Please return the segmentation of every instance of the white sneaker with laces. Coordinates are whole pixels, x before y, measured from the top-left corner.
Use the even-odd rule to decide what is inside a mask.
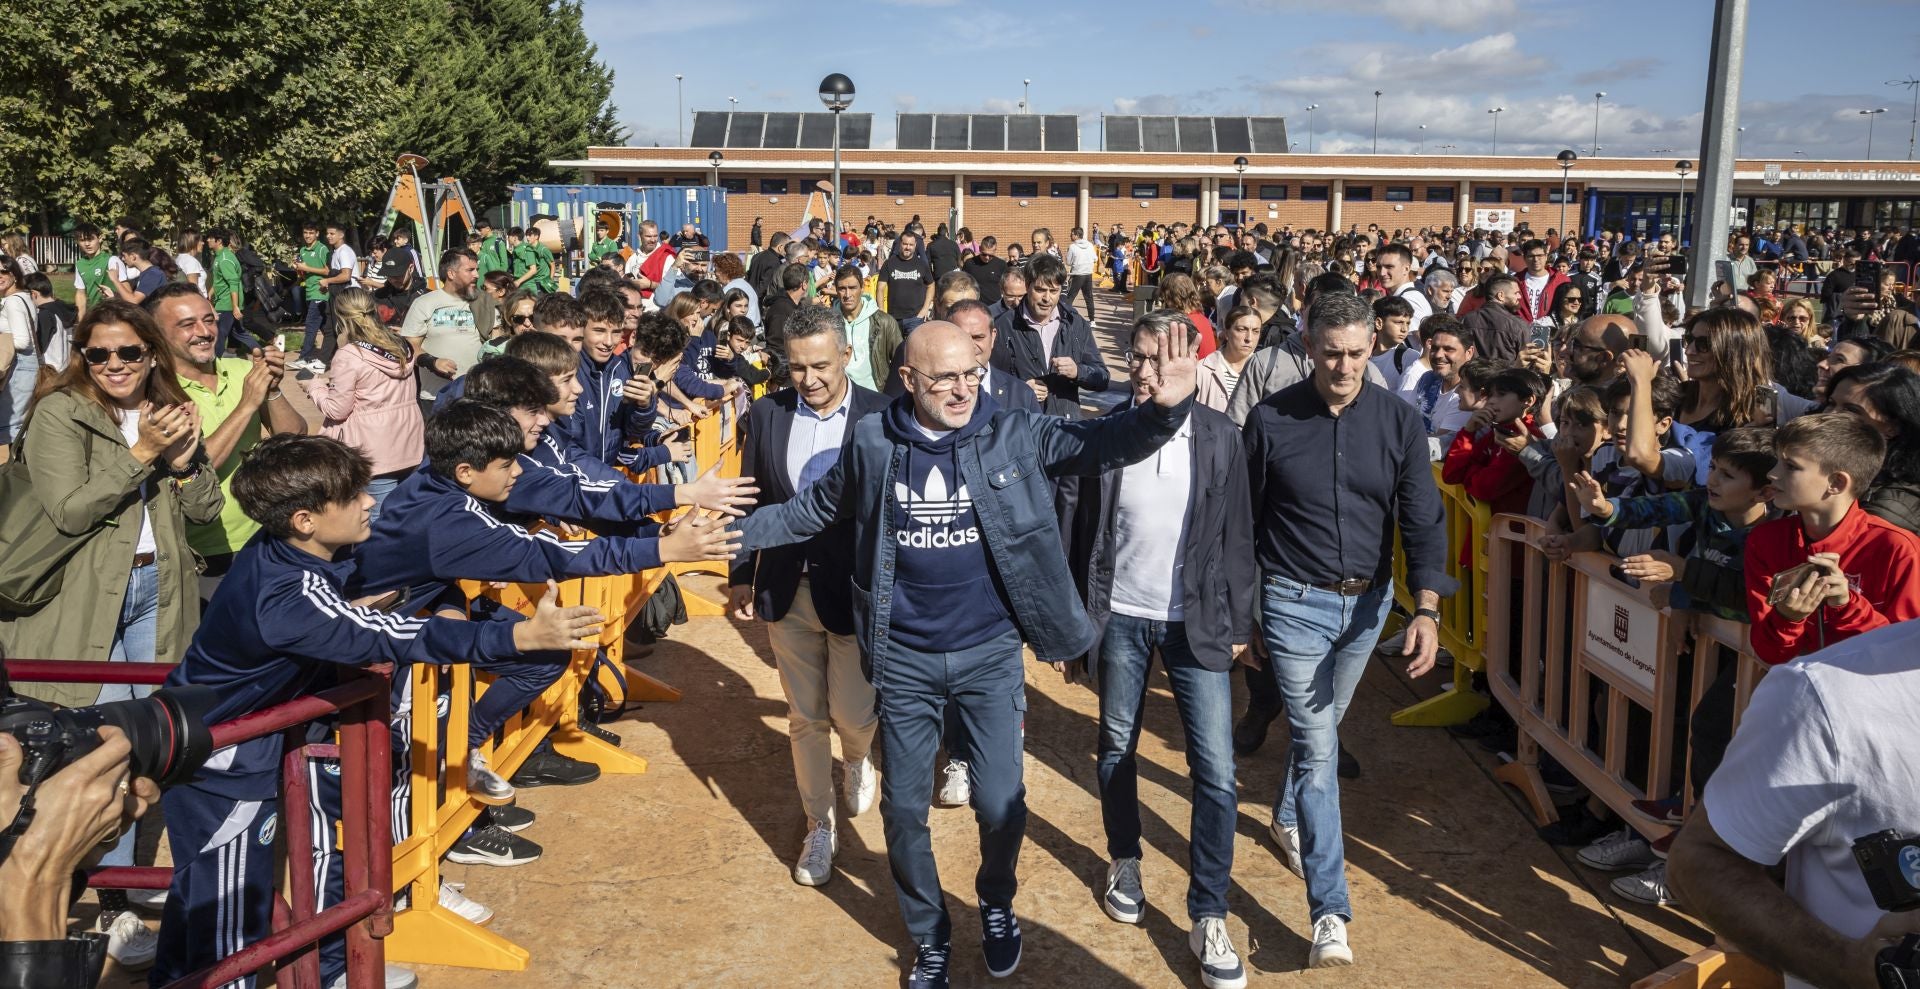
[[[484,753],[476,748],[469,753],[468,774],[468,788],[471,799],[486,806],[502,806],[514,801],[517,791],[507,780],[489,768]]]
[[[1623,828],[1605,836],[1584,848],[1577,855],[1578,860],[1589,867],[1606,871],[1637,871],[1650,868],[1658,861],[1649,844],[1632,828]]]
[[[938,794],[938,801],[942,806],[951,807],[966,806],[970,801],[970,787],[967,762],[950,758],[943,772],[942,784]]]
[[[1299,828],[1284,826],[1278,820],[1271,822],[1270,831],[1281,853],[1283,864],[1297,877],[1304,879],[1304,868],[1300,849]]]
[[[107,954],[123,969],[142,969],[153,965],[157,952],[157,933],[148,928],[132,911],[120,911],[106,928],[107,942]]]
[[[494,912],[491,908],[477,902],[464,895],[462,884],[449,883],[443,881],[440,886],[438,897],[438,905],[477,925],[484,925],[492,919]]]
[[[870,756],[844,766],[843,787],[846,799],[850,807],[849,817],[856,817],[872,809],[877,796],[877,773]]]
[[[793,868],[792,875],[795,882],[807,886],[821,886],[828,882],[832,875],[832,859],[837,850],[837,834],[830,823],[817,823],[807,832],[799,858]]]
[[[1336,914],[1328,914],[1315,923],[1313,941],[1308,960],[1308,968],[1321,968],[1353,965],[1353,953],[1348,943],[1346,923]]]
[[[1202,983],[1209,989],[1244,989],[1248,982],[1246,973],[1228,932],[1224,918],[1206,917],[1196,922],[1190,933],[1189,946],[1201,964]]]
[[[1671,906],[1679,903],[1667,881],[1667,862],[1660,862],[1652,868],[1634,875],[1616,878],[1609,884],[1612,890],[1623,897],[1636,902],[1657,906]]]
[[[1117,922],[1132,924],[1139,923],[1143,914],[1144,898],[1140,875],[1140,860],[1136,858],[1121,858],[1113,861],[1108,869],[1102,903],[1103,908],[1107,915]]]

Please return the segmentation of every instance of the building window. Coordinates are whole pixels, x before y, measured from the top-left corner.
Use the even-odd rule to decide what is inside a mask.
[[[784,195],[788,193],[788,180],[783,178],[762,178],[760,182],[760,193],[767,195]]]
[[[969,182],[968,195],[975,198],[994,197],[998,195],[998,181],[986,180],[975,180]]]
[[[1282,184],[1263,184],[1258,187],[1259,198],[1266,200],[1287,200],[1289,196],[1289,186]]]
[[[1503,203],[1503,191],[1500,187],[1486,186],[1474,186],[1472,196],[1472,201],[1478,203]]]
[[[1049,187],[1050,198],[1077,198],[1079,194],[1079,184],[1075,182],[1052,182]]]
[[[1425,201],[1431,203],[1451,203],[1455,201],[1456,189],[1452,186],[1427,186],[1425,192]]]
[[[886,195],[892,197],[903,197],[915,195],[915,188],[914,181],[910,179],[890,179],[886,181]]]
[[[954,191],[954,184],[952,180],[930,179],[926,181],[925,194],[929,196],[952,196]]]
[[[1557,204],[1564,202],[1571,203],[1579,202],[1579,191],[1570,190],[1563,196],[1562,191],[1558,189],[1549,189],[1547,202]]]
[[[1538,204],[1540,200],[1540,190],[1536,188],[1514,188],[1511,192],[1511,202],[1518,204]]]
[[[677,177],[674,181],[674,186],[684,186],[689,187],[703,185],[703,180],[696,177]]]
[[[1347,202],[1373,202],[1373,186],[1346,186],[1342,195]]]
[[[1089,198],[1108,199],[1117,199],[1119,195],[1119,184],[1115,182],[1091,182],[1089,188]]]
[[[1413,198],[1413,187],[1397,187],[1391,186],[1386,188],[1385,200],[1389,202],[1411,202]]]
[[[663,178],[658,176],[643,176],[632,179],[633,184],[637,186],[661,186],[667,184]]]
[[[1198,200],[1200,186],[1196,183],[1174,183],[1171,187],[1171,198],[1178,200]]]
[[[1008,193],[1010,197],[1027,199],[1038,198],[1039,183],[1035,181],[1024,181],[1020,182],[1008,182]]]
[[[870,179],[846,179],[845,184],[845,194],[851,196],[870,196],[874,194],[874,181]]]
[[[1237,200],[1241,198],[1241,187],[1239,183],[1225,183],[1223,182],[1219,191],[1219,198],[1226,200],[1230,199]]]
[[[1324,202],[1328,199],[1329,185],[1302,185],[1300,198],[1304,201]]]
[[[1159,186],[1155,183],[1131,183],[1130,188],[1130,198],[1139,199],[1153,199],[1159,197]]]
[[[721,179],[720,187],[731,194],[745,194],[748,190],[748,181],[744,178],[725,177]]]

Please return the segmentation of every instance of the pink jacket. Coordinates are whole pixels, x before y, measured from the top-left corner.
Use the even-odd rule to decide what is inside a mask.
[[[314,378],[305,383],[310,396],[324,418],[322,433],[353,447],[370,458],[375,476],[418,467],[424,456],[424,421],[418,402],[418,387],[411,357],[403,359],[363,342],[339,348],[327,379]]]

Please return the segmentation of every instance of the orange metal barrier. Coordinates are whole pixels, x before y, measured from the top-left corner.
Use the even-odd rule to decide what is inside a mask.
[[[1441,464],[1432,465],[1435,481],[1445,505],[1448,539],[1446,568],[1461,583],[1458,593],[1440,600],[1440,643],[1453,657],[1453,679],[1449,691],[1393,713],[1391,720],[1395,726],[1443,726],[1464,723],[1485,709],[1488,700],[1472,689],[1472,676],[1486,667],[1482,654],[1487,628],[1486,576],[1488,572],[1487,535],[1492,520],[1489,507],[1468,496],[1462,487],[1441,482]],[[1404,552],[1396,551],[1394,564],[1395,600],[1406,614],[1412,615],[1416,601],[1406,581]]]

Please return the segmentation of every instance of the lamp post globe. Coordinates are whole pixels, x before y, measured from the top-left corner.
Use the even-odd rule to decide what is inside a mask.
[[[1560,231],[1563,244],[1566,240],[1568,235],[1566,223],[1566,210],[1568,195],[1568,181],[1571,169],[1577,160],[1578,156],[1572,149],[1565,149],[1557,155],[1557,161],[1563,172],[1560,218]]]
[[[1234,157],[1233,164],[1237,174],[1236,229],[1244,225],[1245,214],[1244,203],[1244,173],[1249,165],[1249,159],[1243,155]]]

